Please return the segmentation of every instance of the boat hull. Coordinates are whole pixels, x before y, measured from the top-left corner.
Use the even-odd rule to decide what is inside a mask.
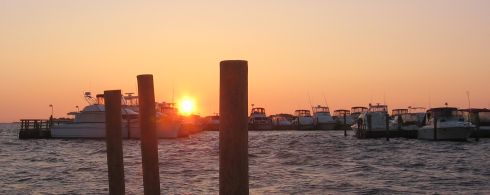
[[[317,125],[316,123],[315,129],[320,130],[335,130],[336,124],[337,123],[318,123]]]
[[[447,127],[443,128],[438,128],[436,134],[437,132],[437,140],[456,141],[466,141],[474,131],[473,128],[465,127]],[[431,140],[435,140],[434,135],[434,128],[428,128],[424,127],[418,130],[418,139]]]

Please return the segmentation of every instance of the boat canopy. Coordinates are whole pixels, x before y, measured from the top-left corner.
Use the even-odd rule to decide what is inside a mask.
[[[370,105],[369,112],[388,112],[388,108],[387,105],[382,105],[378,104],[376,105]]]
[[[330,113],[329,108],[330,107],[326,107],[318,105],[317,107],[312,107],[313,114],[314,113]]]
[[[138,96],[133,96],[134,93],[126,93],[126,96],[123,97],[124,103],[123,101],[124,105],[131,106],[138,106],[139,104]]]
[[[352,114],[357,113],[362,113],[367,111],[369,109],[366,107],[353,107],[352,106],[351,111]]]
[[[340,110],[335,110],[334,112],[334,116],[341,117],[350,115],[350,111],[349,110],[339,109]]]
[[[407,109],[393,109],[392,112],[392,116],[407,114],[409,113],[409,110]]]
[[[260,107],[256,107],[258,108],[252,108],[251,113],[252,114],[264,114],[265,116],[265,109]]]
[[[311,114],[309,110],[296,110],[295,113],[296,116],[301,117],[311,117]]]
[[[459,114],[458,113],[458,109],[453,107],[442,107],[440,108],[434,108],[430,109],[427,111],[428,115],[428,119],[436,117],[439,118],[444,118],[448,119],[453,118],[459,118],[463,117]]]

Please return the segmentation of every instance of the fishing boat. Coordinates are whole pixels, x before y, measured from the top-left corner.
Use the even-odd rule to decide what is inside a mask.
[[[469,122],[465,122],[463,117],[458,113],[458,109],[453,107],[442,107],[438,108],[433,108],[428,110],[426,114],[426,124],[418,130],[418,138],[428,140],[437,140],[460,141],[464,141],[468,139],[474,130],[474,126]]]
[[[294,116],[289,114],[277,114],[271,116],[272,124],[274,130],[289,130],[293,128],[293,124]]]
[[[356,123],[352,127],[355,131],[355,136],[359,138],[373,138],[386,137],[387,135],[386,131],[387,131],[388,109],[388,106],[379,104],[375,105],[370,104],[368,110],[365,112],[361,113]]]
[[[463,109],[459,110],[461,116],[464,118],[465,122],[469,122],[473,124],[477,127],[475,131],[472,135],[472,137],[486,138],[490,138],[490,110],[485,108],[485,109],[472,108],[470,109]]]
[[[265,112],[265,109],[260,107],[255,107],[257,108],[252,108],[249,118],[249,129],[252,130],[271,130],[272,128],[272,122],[270,118],[268,118]]]
[[[343,130],[349,130],[351,129],[351,125],[353,125],[355,120],[352,117],[349,110],[341,109],[337,109],[339,110],[334,110],[333,119],[336,121],[337,125],[336,124],[336,129]]]
[[[299,130],[310,130],[314,129],[314,120],[309,110],[295,110],[295,118],[293,121],[293,127],[297,128]]]
[[[329,110],[329,107],[319,105],[315,107],[312,107],[313,115],[314,129],[321,130],[334,130],[336,126],[337,123],[336,122],[332,117]]]

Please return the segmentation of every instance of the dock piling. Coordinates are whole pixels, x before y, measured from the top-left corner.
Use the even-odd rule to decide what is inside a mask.
[[[439,140],[438,139],[437,136],[438,126],[437,125],[438,121],[437,117],[434,117],[434,130],[433,134],[435,134],[433,136],[435,141]]]
[[[159,174],[158,151],[158,141],[156,129],[156,120],[155,99],[154,90],[153,75],[138,75],[137,78],[138,86],[140,119],[141,137],[141,148],[143,175],[144,195],[156,195],[160,194],[160,181]]]
[[[344,113],[343,117],[343,121],[344,125],[343,123],[344,129],[344,136],[347,136],[347,127],[346,118],[346,114]]]
[[[387,114],[385,115],[386,119],[386,141],[389,141],[389,129],[390,131],[389,124],[389,114]]]
[[[121,104],[121,90],[110,90],[108,91],[104,91],[105,111],[106,131],[107,165],[108,163],[109,192],[109,194],[114,195],[120,195],[125,193],[124,169],[123,160],[122,137],[122,128],[121,121],[122,123]]]
[[[226,195],[231,194],[238,195],[242,195],[249,194],[248,155],[248,65],[248,61],[238,60],[220,61],[220,108],[219,153],[219,195]]]

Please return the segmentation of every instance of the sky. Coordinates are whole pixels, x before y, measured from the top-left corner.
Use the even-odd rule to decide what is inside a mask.
[[[490,1],[484,0],[413,0],[399,1],[381,0],[365,1],[343,0],[302,0],[192,1],[188,0],[168,1],[150,1],[96,0],[76,1],[54,0],[0,0],[0,122],[10,122],[25,118],[48,118],[51,112],[50,103],[54,106],[55,117],[64,117],[78,105],[82,108],[87,105],[83,97],[83,92],[101,93],[105,90],[121,89],[125,92],[137,92],[136,76],[140,74],[154,74],[156,101],[177,101],[183,97],[192,97],[196,102],[196,114],[207,115],[219,112],[219,62],[223,60],[241,59],[249,62],[249,103],[266,108],[267,114],[288,113],[319,104],[328,104],[331,110],[375,103],[387,103],[390,109],[412,106],[435,107],[446,104],[467,109],[469,103],[473,107],[490,107],[490,91],[487,86],[490,76]]]

